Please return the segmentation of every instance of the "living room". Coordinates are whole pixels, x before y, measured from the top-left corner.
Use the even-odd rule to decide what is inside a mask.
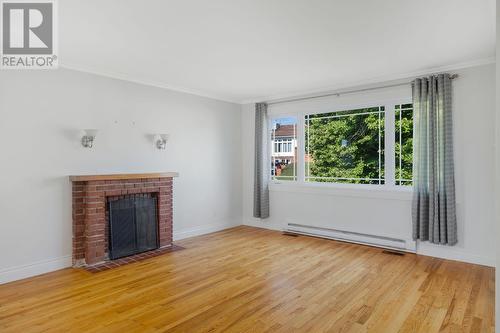
[[[0,261],[0,332],[327,332],[495,332],[498,292],[495,271],[499,258],[500,129],[497,57],[497,6],[494,0],[396,1],[160,1],[2,0],[0,91],[1,186]]]

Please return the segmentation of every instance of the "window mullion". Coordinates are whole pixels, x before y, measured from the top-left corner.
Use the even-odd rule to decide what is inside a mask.
[[[301,183],[305,182],[305,123],[303,115],[297,115],[297,131],[296,135],[297,145],[297,154],[296,159],[297,159],[296,163],[297,169],[297,181]]]
[[[385,119],[385,158],[384,162],[385,178],[385,183],[389,186],[395,186],[395,108],[394,103],[384,105],[386,114]]]

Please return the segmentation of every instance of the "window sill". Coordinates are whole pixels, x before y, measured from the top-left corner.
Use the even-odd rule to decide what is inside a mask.
[[[301,182],[272,181],[269,186],[270,192],[282,192],[299,193],[325,195],[340,196],[383,199],[408,201],[412,201],[413,187],[401,187],[381,185],[346,184],[305,183]]]

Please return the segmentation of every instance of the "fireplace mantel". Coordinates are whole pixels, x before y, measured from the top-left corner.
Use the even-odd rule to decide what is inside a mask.
[[[73,175],[69,176],[70,181],[76,182],[89,181],[114,180],[120,180],[141,179],[164,178],[178,177],[178,172],[160,172],[158,173],[146,173],[124,174],[116,174],[94,175]]]

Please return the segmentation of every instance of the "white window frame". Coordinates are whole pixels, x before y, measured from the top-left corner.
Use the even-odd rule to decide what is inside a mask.
[[[395,175],[396,171],[395,146],[395,105],[412,104],[411,96],[406,98],[399,98],[379,100],[375,99],[371,102],[359,103],[352,103],[335,105],[330,108],[324,108],[321,110],[308,111],[305,107],[303,111],[273,113],[268,116],[269,129],[273,119],[289,117],[295,117],[297,120],[297,129],[296,133],[297,137],[297,180],[291,180],[283,181],[275,179],[271,179],[272,186],[276,186],[285,185],[295,187],[306,187],[343,189],[354,190],[358,189],[371,191],[410,192],[413,190],[413,186],[396,185]],[[372,107],[384,107],[385,117],[385,141],[384,168],[385,172],[384,177],[385,181],[384,184],[355,184],[328,182],[314,182],[305,180],[305,155],[306,151],[305,142],[305,115],[339,112],[367,108]]]

